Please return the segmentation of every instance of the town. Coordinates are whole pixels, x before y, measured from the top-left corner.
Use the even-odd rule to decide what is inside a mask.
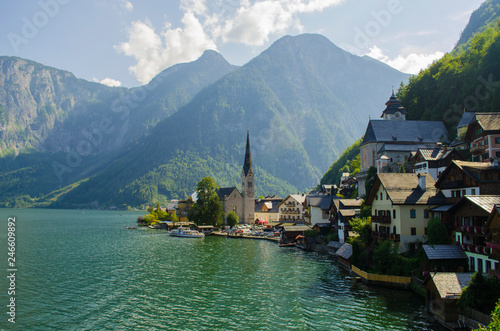
[[[489,314],[499,298],[500,293],[488,292],[488,304],[484,304],[476,294],[463,292],[472,282],[498,284],[500,276],[500,167],[497,162],[500,155],[500,112],[464,112],[457,129],[457,137],[450,142],[444,122],[438,121],[415,121],[406,119],[408,112],[392,92],[380,119],[370,119],[360,147],[360,170],[357,174],[343,173],[339,183],[320,185],[309,193],[290,194],[284,198],[273,196],[255,198],[254,175],[248,131],[241,181],[241,190],[236,187],[217,188],[215,192],[222,208],[219,232],[215,232],[218,224],[203,224],[190,221],[188,216],[197,199],[196,193],[184,200],[172,200],[162,211],[173,216],[170,221],[152,222],[158,227],[198,226],[198,230],[232,236],[254,238],[268,234],[272,240],[278,234],[282,246],[294,246],[333,254],[349,273],[368,284],[414,290],[426,298],[426,310],[441,324],[452,331],[490,324]]]

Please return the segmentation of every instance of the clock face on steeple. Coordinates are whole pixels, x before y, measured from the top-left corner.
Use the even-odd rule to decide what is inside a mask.
[[[401,113],[400,112],[396,112],[395,115],[396,118],[399,118]]]

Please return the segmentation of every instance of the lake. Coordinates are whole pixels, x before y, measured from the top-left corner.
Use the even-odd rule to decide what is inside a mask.
[[[128,329],[177,330],[438,330],[426,320],[424,300],[411,292],[374,288],[352,281],[331,257],[292,248],[281,248],[274,242],[213,237],[198,239],[169,237],[164,230],[139,229],[127,230],[126,226],[135,226],[136,218],[144,212],[25,209],[0,209],[0,259],[4,261],[0,286],[1,313],[0,329],[35,330],[124,330]],[[15,269],[15,295],[9,295],[7,227],[8,217],[15,217]],[[9,299],[15,297],[15,324],[8,322]]]

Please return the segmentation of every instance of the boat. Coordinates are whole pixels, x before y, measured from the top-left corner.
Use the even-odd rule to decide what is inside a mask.
[[[200,232],[196,230],[193,230],[181,227],[181,228],[171,230],[169,233],[170,236],[180,237],[195,238],[202,238],[206,235],[202,232]]]

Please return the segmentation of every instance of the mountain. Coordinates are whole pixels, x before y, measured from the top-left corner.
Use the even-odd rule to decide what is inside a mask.
[[[398,91],[398,95],[402,102],[409,112],[408,118],[414,120],[436,120],[443,121],[453,137],[456,133],[456,126],[460,120],[464,111],[498,111],[498,105],[500,101],[500,91],[499,87],[500,71],[500,18],[486,25],[482,32],[477,33],[464,45],[447,54],[417,76],[413,76],[406,85]]]
[[[0,57],[0,157],[0,200],[7,206],[28,204],[34,199],[41,199],[51,192],[85,179],[110,165],[120,155],[126,152],[137,141],[148,134],[158,122],[174,113],[193,98],[200,91],[236,68],[228,63],[221,55],[213,51],[206,51],[198,60],[173,66],[165,70],[146,85],[131,89],[110,87],[76,78],[72,73],[41,65],[35,62],[15,57]]]
[[[498,111],[498,105],[500,101],[500,60],[500,0],[490,0],[483,3],[477,10],[472,13],[469,23],[465,28],[455,49],[417,75],[410,78],[409,82],[400,88],[397,95],[409,112],[408,118],[412,120],[436,120],[444,122],[453,137],[456,133],[456,127],[460,120],[464,110],[473,111]],[[321,183],[326,184],[338,184],[340,173],[348,168],[348,164],[359,154],[359,141],[346,149],[342,157],[337,160],[323,176]]]
[[[464,29],[458,42],[457,41],[456,49],[462,46],[467,44],[470,39],[476,34],[483,31],[491,24],[500,17],[500,0],[488,0],[483,3],[478,9],[473,12],[467,25],[465,29]]]
[[[244,66],[233,71],[200,92],[192,101],[158,124],[152,132],[106,169],[59,199],[58,206],[71,206],[76,203],[108,205],[124,203],[134,205],[184,196],[193,191],[198,181],[205,176],[212,176],[221,186],[238,185],[244,149],[246,130],[250,130],[253,164],[256,171],[256,191],[258,195],[272,193],[287,194],[305,190],[319,183],[319,177],[344,148],[362,134],[370,115],[379,115],[392,86],[406,80],[408,76],[371,58],[356,56],[342,50],[321,35],[302,35],[295,37],[285,36]]]

